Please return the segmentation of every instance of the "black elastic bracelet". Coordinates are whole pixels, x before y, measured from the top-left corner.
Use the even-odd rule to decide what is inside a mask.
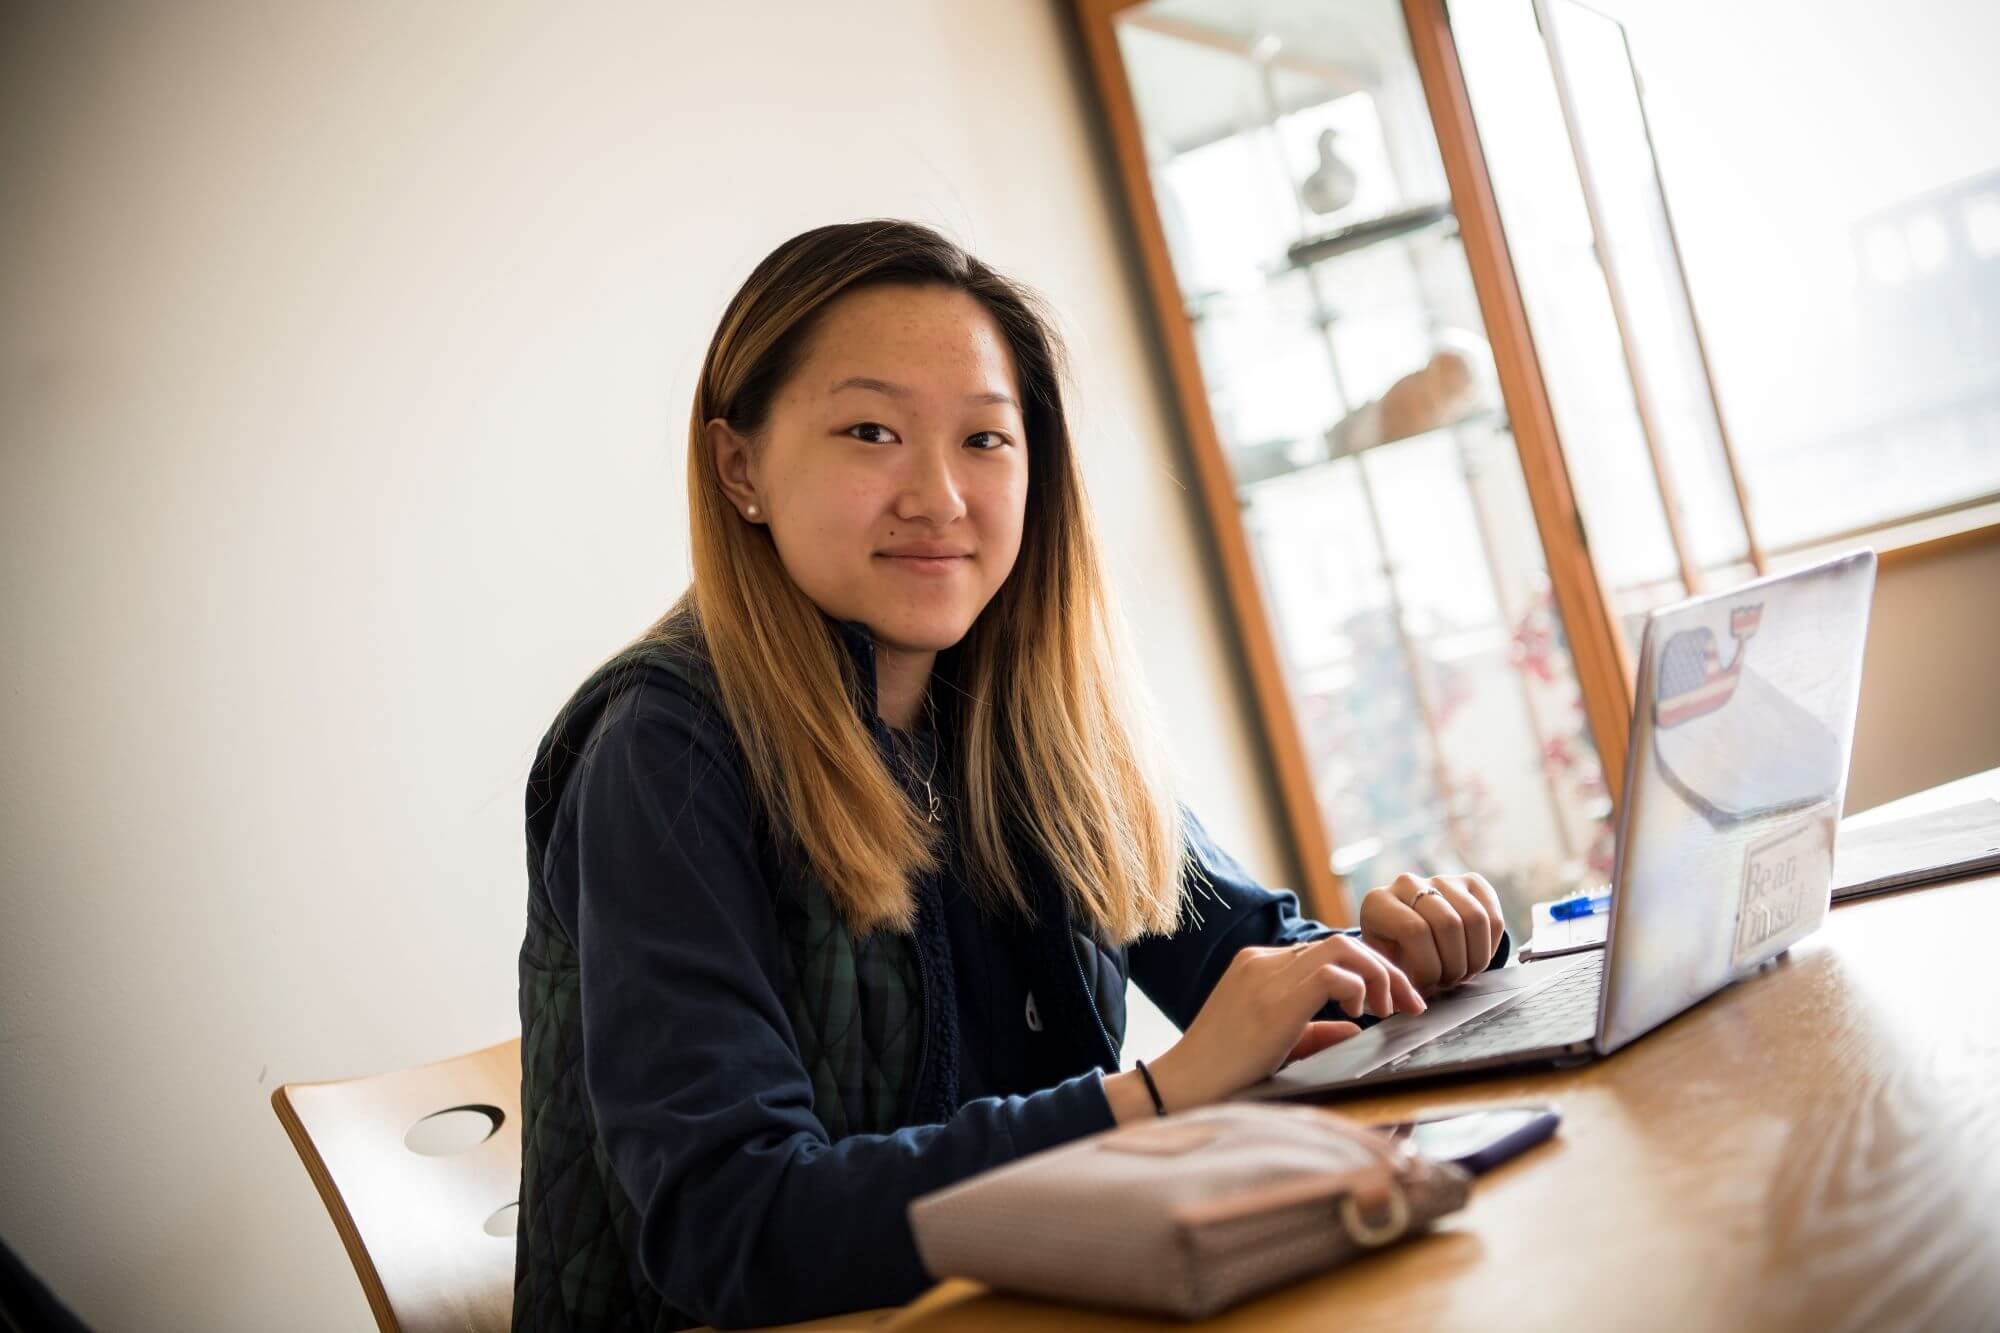
[[[1165,1117],[1168,1113],[1152,1075],[1143,1060],[1135,1060],[1135,1065],[1147,1087],[1156,1110],[1157,1116]]]

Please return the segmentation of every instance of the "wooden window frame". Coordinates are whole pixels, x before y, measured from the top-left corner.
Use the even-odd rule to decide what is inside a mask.
[[[1610,793],[1623,790],[1633,668],[1612,607],[1589,553],[1516,275],[1509,255],[1443,0],[1400,0],[1500,383],[1556,603],[1562,618],[1589,726]],[[1355,908],[1331,864],[1332,833],[1320,812],[1300,730],[1240,511],[1234,480],[1211,410],[1191,328],[1182,304],[1145,156],[1138,118],[1113,26],[1115,14],[1144,0],[1071,0],[1098,96],[1199,488],[1278,792],[1301,892],[1313,916],[1333,924],[1351,924]]]

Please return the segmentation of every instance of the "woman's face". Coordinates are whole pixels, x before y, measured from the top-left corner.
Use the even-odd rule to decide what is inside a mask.
[[[783,564],[796,584],[828,615],[867,623],[881,648],[908,654],[934,653],[959,642],[1008,576],[1020,550],[1028,477],[1024,421],[1011,351],[998,324],[980,300],[953,287],[874,286],[841,296],[824,310],[800,366],[776,396],[760,445],[753,450],[719,418],[706,426],[724,486],[747,521],[768,524]]]

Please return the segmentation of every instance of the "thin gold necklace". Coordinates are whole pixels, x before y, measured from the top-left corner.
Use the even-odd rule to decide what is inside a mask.
[[[923,779],[929,822],[933,824],[941,824],[941,800],[932,787],[932,779],[935,775],[942,746],[936,723],[934,706],[927,690],[925,698],[926,712],[931,724],[930,731],[932,751],[930,770]]]

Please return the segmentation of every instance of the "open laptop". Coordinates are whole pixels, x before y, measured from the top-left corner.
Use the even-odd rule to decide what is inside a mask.
[[[1875,565],[1874,552],[1866,551],[1652,611],[1644,627],[1619,820],[1607,940],[1603,951],[1492,970],[1434,998],[1423,1015],[1398,1014],[1235,1095],[1254,1100],[1325,1096],[1336,1091],[1503,1066],[1580,1062],[1613,1052],[1774,958],[1817,928],[1829,910],[1836,828],[1844,796]]]

